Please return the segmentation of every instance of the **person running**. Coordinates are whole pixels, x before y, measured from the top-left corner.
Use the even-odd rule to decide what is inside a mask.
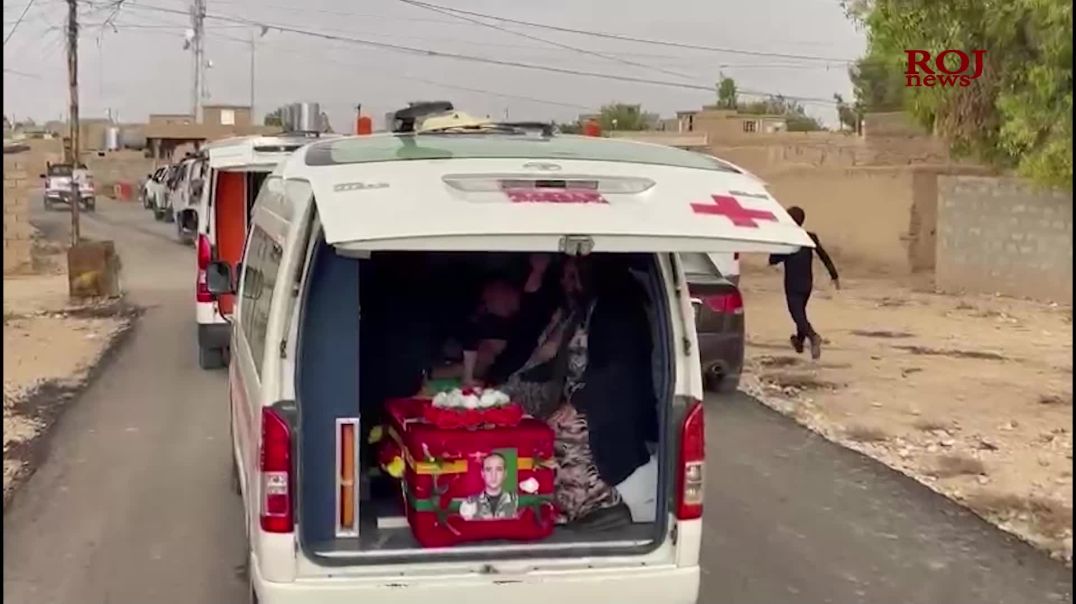
[[[791,344],[797,353],[803,353],[805,340],[809,340],[812,359],[820,359],[822,339],[812,326],[807,317],[806,307],[813,288],[813,254],[817,253],[828,272],[836,289],[840,289],[838,273],[830,257],[823,247],[817,235],[808,231],[808,235],[815,244],[815,248],[802,247],[790,254],[772,254],[769,258],[769,265],[784,264],[784,287],[788,309],[796,327],[796,333],[790,337]],[[804,223],[805,213],[802,208],[794,206],[787,210],[790,217],[801,227]]]

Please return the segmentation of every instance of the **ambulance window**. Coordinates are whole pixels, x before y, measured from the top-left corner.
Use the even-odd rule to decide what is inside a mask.
[[[242,289],[240,299],[240,327],[249,347],[256,368],[260,376],[264,354],[267,329],[275,284],[282,255],[282,248],[275,242],[258,226],[253,226],[243,269]]]

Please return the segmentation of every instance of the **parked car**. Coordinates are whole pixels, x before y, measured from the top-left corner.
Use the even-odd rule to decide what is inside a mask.
[[[144,208],[152,210],[156,207],[157,197],[163,194],[164,188],[164,180],[168,172],[168,167],[164,166],[157,169],[147,177],[142,187],[141,194]]]
[[[743,365],[745,350],[745,323],[743,299],[736,283],[725,277],[713,258],[725,258],[730,255],[690,253],[680,255],[695,310],[695,321],[704,386],[710,392],[735,392],[738,386]]]
[[[155,220],[167,222],[174,219],[171,209],[171,194],[181,175],[181,164],[173,164],[166,168],[161,177],[161,187],[157,191],[154,197],[153,212]]]
[[[186,245],[192,244],[196,235],[199,209],[205,182],[206,159],[203,153],[187,158],[182,163],[182,175],[176,187],[171,193],[170,205],[176,227],[177,240]]]
[[[51,210],[57,205],[66,205],[70,207],[75,200],[76,195],[72,186],[72,179],[78,186],[77,201],[81,209],[90,212],[95,211],[95,200],[96,194],[92,173],[82,164],[73,170],[71,164],[60,163],[56,164],[50,163],[46,169],[46,173],[41,175],[45,182],[43,198],[43,203],[46,210]]]
[[[699,343],[681,253],[785,253],[812,242],[756,181],[705,156],[667,147],[613,139],[533,134],[509,124],[465,127],[325,140],[301,147],[272,172],[255,201],[242,264],[210,259],[206,266],[206,290],[215,297],[236,294],[228,381],[236,481],[245,509],[251,600],[277,603],[390,601],[396,604],[463,601],[538,604],[555,602],[695,604],[699,590],[705,454]],[[363,415],[359,379],[383,379],[366,368],[383,354],[361,336],[384,320],[359,300],[378,293],[377,263],[403,256],[438,259],[468,254],[484,257],[527,252],[629,258],[642,274],[653,338],[652,349],[638,352],[652,361],[657,390],[658,443],[654,441],[656,517],[611,528],[560,527],[546,540],[523,542],[496,541],[431,549],[419,546],[402,514],[400,486],[383,494],[356,488],[370,465],[359,428],[375,421]],[[749,192],[742,205],[774,216],[752,228],[739,227],[725,216],[699,212],[692,203],[731,191]],[[457,518],[449,501],[438,505],[449,523]],[[440,289],[431,288],[427,303],[437,306]]]

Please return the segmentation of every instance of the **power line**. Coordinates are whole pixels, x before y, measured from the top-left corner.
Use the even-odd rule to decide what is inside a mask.
[[[3,43],[5,47],[8,42],[19,26],[36,0],[28,0],[23,10],[11,29],[5,37]]]
[[[593,56],[631,66],[659,72],[683,78],[693,77],[681,73],[591,50],[574,46],[512,30],[463,15],[453,13],[435,6],[412,0],[398,0],[405,4],[415,7],[454,17],[465,21],[502,32],[583,54]]]
[[[547,24],[521,20],[436,5],[416,0],[411,0],[407,3],[459,14],[490,19],[502,22],[567,33],[644,44],[721,53],[815,61],[847,63],[853,63],[854,59],[839,58],[800,54],[757,51],[701,45],[660,40],[557,26]]]
[[[428,57],[436,57],[485,64],[583,77],[588,77],[639,84],[653,85],[713,93],[715,89],[713,85],[694,84],[605,73],[585,71],[546,65],[494,59],[463,54],[375,41],[355,37],[329,34],[282,25],[261,22],[249,19],[229,16],[205,14],[206,18],[229,22],[260,26],[283,32],[334,41],[345,42],[407,54]],[[813,102],[834,105],[834,100],[814,97],[802,97],[785,95],[786,99],[808,103]],[[146,5],[131,5],[141,9],[152,10],[182,15],[182,11]],[[746,95],[770,96],[770,93],[741,90]]]
[[[322,60],[349,68],[372,69],[391,79],[419,82],[442,88],[487,95],[501,98],[524,101],[585,111],[594,111],[596,107],[592,106],[553,100],[523,95],[511,94],[484,89],[464,86],[413,76],[403,75],[374,68],[370,66],[344,62],[318,56]],[[209,35],[239,44],[250,44],[247,41],[232,37],[216,34]],[[286,49],[266,47],[270,51],[286,52],[290,54],[297,52],[297,49]]]

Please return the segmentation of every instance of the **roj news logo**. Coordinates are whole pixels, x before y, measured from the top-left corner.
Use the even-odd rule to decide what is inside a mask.
[[[975,80],[983,75],[986,49],[972,50],[970,54],[964,51],[955,49],[948,49],[938,53],[934,56],[927,50],[905,50],[908,59],[905,72],[906,86],[911,87],[968,87]]]

